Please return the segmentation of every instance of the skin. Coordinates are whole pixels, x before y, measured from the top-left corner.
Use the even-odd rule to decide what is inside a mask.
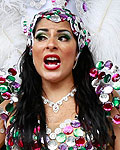
[[[45,19],[43,19],[38,23],[35,35],[40,29],[47,29],[47,33],[45,33],[46,38],[41,38],[45,40],[40,41],[35,38],[34,40],[33,51],[33,59],[35,67],[37,71],[40,75],[42,79],[42,83],[44,92],[43,95],[52,101],[55,102],[59,100],[64,96],[70,92],[74,84],[72,73],[72,68],[73,68],[77,53],[76,46],[76,42],[72,33],[70,26],[68,22],[65,22],[55,23]],[[59,109],[58,113],[53,113],[53,110],[47,105],[45,105],[46,112],[47,118],[47,123],[48,127],[52,129],[53,132],[55,130],[54,129],[58,127],[61,122],[64,122],[64,120],[69,118],[73,120],[76,113],[75,108],[74,98],[69,97],[69,100],[66,102],[64,102],[64,105],[60,106],[60,111]],[[56,54],[60,56],[61,61],[61,65],[59,69],[55,70],[48,70],[44,68],[44,63],[43,59],[46,54]],[[120,128],[117,126],[113,125],[116,137],[115,144],[115,150],[120,150]],[[61,42],[58,37],[61,36],[61,33],[58,33],[58,30],[68,30],[71,34],[71,39],[67,42],[64,37]],[[5,134],[0,134],[0,148],[4,143]],[[5,110],[5,107],[9,101],[4,101],[0,106],[4,108]],[[118,113],[113,109],[111,113],[112,113],[112,117],[113,116]],[[0,128],[4,127],[3,126],[3,121],[0,120]],[[115,96],[120,96],[115,92],[112,94]],[[9,125],[9,120],[8,123]]]
[[[51,22],[51,21],[46,19],[42,19],[37,25],[36,31],[35,34],[34,44],[32,50],[33,58],[35,67],[37,71],[40,75],[42,79],[42,83],[43,89],[46,94],[45,97],[46,97],[52,101],[55,102],[61,99],[62,97],[67,95],[71,90],[74,85],[73,77],[72,73],[72,69],[74,65],[77,53],[76,47],[76,41],[74,38],[72,31],[68,22],[66,21],[58,23]],[[52,109],[47,105],[45,105],[47,118],[47,123],[49,127],[53,130],[62,122],[64,122],[65,119],[69,118],[73,119],[74,118],[76,113],[75,110],[75,104],[74,99],[70,97],[68,101],[63,103],[65,104],[60,107],[60,109],[58,113],[54,113]],[[44,56],[48,55],[49,54],[56,54],[60,57],[61,63],[61,67],[55,70],[47,70],[44,66]],[[42,33],[43,38],[40,40],[36,39],[36,37],[41,29],[43,30],[43,29],[47,30]],[[70,36],[70,39],[68,40],[65,35],[66,34]],[[64,112],[69,112],[70,113],[66,113]],[[65,30],[65,32],[61,31]]]

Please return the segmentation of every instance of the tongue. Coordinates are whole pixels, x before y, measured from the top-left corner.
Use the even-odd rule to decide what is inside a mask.
[[[56,61],[48,61],[47,64],[50,65],[57,65],[58,62]]]

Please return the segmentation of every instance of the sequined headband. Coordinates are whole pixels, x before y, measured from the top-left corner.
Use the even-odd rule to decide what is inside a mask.
[[[52,21],[57,23],[63,21],[67,21],[69,22],[74,35],[77,37],[78,41],[79,52],[80,51],[81,51],[84,46],[89,44],[90,40],[90,35],[88,31],[84,28],[84,24],[83,24],[82,20],[81,20],[76,16],[71,13],[68,9],[57,8],[53,8],[52,10],[44,12],[41,12],[35,15],[33,20],[31,24],[30,23],[30,27],[28,33],[28,41],[27,45],[32,47],[33,43],[33,30],[35,26],[38,19],[39,18],[45,18]]]

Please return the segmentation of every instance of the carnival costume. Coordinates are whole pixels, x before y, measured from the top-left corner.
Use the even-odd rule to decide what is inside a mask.
[[[45,18],[54,22],[68,21],[69,22],[74,35],[77,37],[78,41],[79,49],[78,54],[76,59],[76,63],[79,56],[82,51],[82,48],[86,45],[90,47],[92,51],[98,49],[98,43],[102,41],[95,41],[96,38],[100,39],[103,33],[99,35],[95,34],[90,27],[92,26],[87,13],[89,10],[89,6],[93,7],[90,0],[88,2],[75,0],[76,1],[68,0],[61,0],[63,1],[55,0],[42,1],[36,0],[26,1],[26,3],[22,1],[20,2],[18,1],[15,3],[20,5],[16,6],[12,0],[10,1],[2,1],[1,4],[2,11],[1,16],[4,17],[4,10],[5,12],[7,7],[11,13],[11,8],[20,9],[19,11],[21,14],[21,23],[23,28],[23,32],[27,35],[27,46],[30,48],[29,55],[32,55],[33,37],[33,31],[38,18]],[[115,90],[120,90],[120,69],[109,60],[105,62],[100,61],[96,64],[96,68],[91,68],[90,75],[93,80],[92,85],[99,96],[100,103],[103,105],[103,108],[106,112],[106,117],[109,117],[113,123],[120,126],[120,116],[119,112],[120,106],[120,100],[118,97],[114,97],[110,103],[109,99],[109,95]],[[66,150],[75,150],[79,149],[83,150],[102,149],[106,149],[106,144],[101,147],[95,140],[93,136],[89,131],[86,133],[83,125],[79,121],[76,115],[74,120],[69,119],[69,118],[58,126],[53,133],[46,125],[46,130],[48,149],[53,150],[57,149]],[[5,72],[3,67],[0,71],[0,94],[1,101],[10,99],[11,101],[6,107],[6,112],[0,107],[0,115],[4,122],[6,127],[6,121],[8,118],[9,113],[13,112],[13,103],[18,101],[17,94],[20,88],[20,83],[18,77],[14,78],[17,76],[17,69],[15,64],[14,68],[9,68],[7,73]],[[10,149],[17,150],[17,149],[24,150],[24,146],[21,135],[19,129],[13,132],[8,127],[7,131],[6,142],[6,146],[8,150]],[[56,114],[59,111],[60,107],[64,101],[68,101],[69,96],[73,97],[76,91],[76,87],[73,90],[60,100],[58,102],[54,103],[42,96],[43,102],[53,108],[53,110]],[[40,120],[38,120],[38,123],[34,129],[33,135],[33,139],[34,143],[33,149],[36,150],[44,149],[44,142],[41,136],[42,149],[40,148],[37,142],[37,136],[40,131]],[[17,56],[19,52],[20,47],[13,44],[11,49],[17,49],[13,53]],[[113,108],[113,107],[117,109],[118,113],[113,117],[110,116],[110,112]],[[10,121],[11,124],[15,122],[15,116],[13,116]],[[107,8],[108,9],[113,4],[111,0]],[[31,13],[30,16],[34,17],[31,23],[31,17],[29,17],[29,13]],[[2,62],[5,68],[9,65]],[[0,129],[0,133],[4,133],[4,129]],[[16,19],[20,14],[14,14]],[[20,44],[24,45],[24,40],[22,40]],[[100,31],[102,27],[103,21],[99,29]],[[118,48],[115,52],[115,56],[118,52]],[[14,142],[17,137],[17,143]],[[19,30],[21,37],[23,36]],[[28,3],[31,8],[28,8]],[[95,1],[95,2],[97,6],[97,1]],[[12,58],[8,58],[9,61]],[[114,58],[113,61],[116,63]],[[74,7],[72,10],[72,5]],[[4,30],[5,35],[7,35]],[[9,38],[9,36],[5,37]],[[93,44],[94,42],[97,44]],[[99,129],[97,132],[99,133]]]

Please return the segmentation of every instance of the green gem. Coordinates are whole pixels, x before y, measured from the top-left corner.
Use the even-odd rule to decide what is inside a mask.
[[[79,136],[83,136],[84,134],[84,132],[79,128],[78,128],[73,131],[74,136],[79,137]]]
[[[56,137],[57,142],[61,143],[65,142],[67,138],[65,134],[63,133],[59,133]]]
[[[32,29],[28,30],[31,32],[32,32]]]
[[[79,147],[78,150],[86,150],[86,148],[82,146],[83,147]]]
[[[4,85],[1,85],[0,88],[0,93],[4,93],[8,91],[8,87]]]
[[[116,82],[113,84],[113,88],[116,90],[120,90],[120,82]]]
[[[85,42],[85,45],[88,45],[88,42]]]
[[[14,108],[13,104],[9,103],[10,104],[7,104],[5,108],[7,110],[5,111],[11,112],[15,109]]]
[[[97,63],[96,66],[97,69],[100,70],[104,68],[104,63],[105,62],[101,61]]]
[[[112,101],[113,105],[116,107],[118,107],[120,103],[120,101],[119,97],[114,97]]]
[[[47,14],[46,19],[50,19],[51,17],[52,16],[48,15]]]
[[[37,141],[37,136],[35,135],[33,135],[33,140]]]
[[[107,83],[110,81],[111,77],[110,73],[109,75],[108,73],[104,78],[104,82]]]
[[[109,117],[110,115],[111,117],[111,112],[109,111],[105,111],[105,115]]]
[[[83,33],[86,34],[86,30],[84,30]]]
[[[6,147],[6,150],[10,150],[10,146],[8,144]]]
[[[12,116],[10,120],[10,124],[12,124],[14,122],[15,116]]]
[[[22,22],[25,23],[27,23],[27,21]]]
[[[68,150],[74,150],[74,148],[73,147],[69,147]]]
[[[7,80],[15,82],[13,81],[15,81],[15,77],[9,75],[8,77],[7,75]]]

